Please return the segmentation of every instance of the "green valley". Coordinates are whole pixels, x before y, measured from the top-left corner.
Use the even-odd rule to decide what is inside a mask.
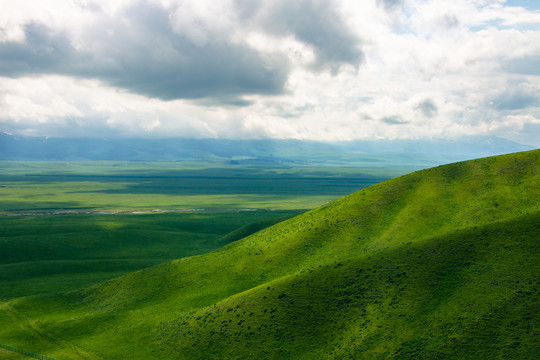
[[[285,210],[312,209],[362,188],[396,176],[411,172],[419,168],[411,166],[332,166],[281,164],[263,165],[232,165],[227,161],[194,161],[158,162],[83,161],[79,162],[24,162],[0,161],[0,215],[19,214],[52,214],[56,212],[121,211],[164,209],[272,209]]]
[[[416,172],[379,183],[259,231],[249,226],[222,238],[229,243],[212,251],[159,264],[81,290],[13,299],[0,303],[0,342],[59,359],[384,359],[534,359],[540,356],[540,150],[450,164]]]
[[[411,170],[407,167],[359,167],[276,164],[265,165],[257,164],[248,165],[230,164],[230,160],[217,159],[213,160],[187,160],[171,162],[115,161],[74,161],[68,162],[38,161],[2,161],[0,166],[0,301],[16,297],[74,290],[169,260],[208,252],[286,218],[303,212],[369,185]]]
[[[0,301],[15,297],[68,291],[81,288],[146,267],[174,259],[208,252],[279,221],[297,214],[302,211],[225,211],[142,214],[41,216],[0,216],[0,250]]]

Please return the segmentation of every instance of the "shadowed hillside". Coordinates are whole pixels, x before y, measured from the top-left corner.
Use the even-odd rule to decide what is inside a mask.
[[[540,150],[446,165],[411,174],[369,187],[325,206],[275,225],[208,254],[178,260],[130,274],[82,291],[45,297],[19,299],[0,305],[0,342],[41,353],[53,354],[56,359],[235,359],[397,358],[401,359],[504,358],[532,359],[540,357],[540,262]]]

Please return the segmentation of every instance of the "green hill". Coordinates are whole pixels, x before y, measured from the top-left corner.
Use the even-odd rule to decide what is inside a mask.
[[[207,254],[181,259],[136,272],[81,291],[49,296],[23,298],[0,304],[0,342],[62,359],[348,359],[371,358],[423,359],[473,358],[484,359],[527,359],[540,358],[540,151],[527,152],[457,163],[421,171],[375,185],[312,211],[275,225]]]
[[[0,302],[17,297],[70,291],[93,285],[143,268],[183,257],[209,252],[287,218],[297,215],[300,211],[213,211],[199,212],[144,214],[36,216],[0,216]]]

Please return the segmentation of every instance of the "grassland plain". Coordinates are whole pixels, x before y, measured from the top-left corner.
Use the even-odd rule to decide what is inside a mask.
[[[312,209],[362,188],[392,177],[414,171],[413,167],[378,167],[274,165],[262,166],[232,165],[222,162],[201,161],[195,162],[101,162],[97,161],[83,162],[14,162],[2,161],[0,165],[0,214],[49,212],[72,210],[126,210],[216,208],[222,209],[241,208],[276,209],[281,210]]]
[[[266,165],[253,166],[231,165],[223,160],[191,161],[176,162],[128,162],[106,161],[68,162],[18,162],[4,161],[0,165],[0,301],[15,297],[72,290],[168,260],[206,252],[281,218],[294,215],[399,173],[411,168],[365,168],[330,166],[321,167],[315,166]],[[134,212],[190,210],[194,208],[198,214],[171,214],[125,215]],[[235,211],[244,209],[296,209],[292,210],[258,211],[254,214]],[[215,240],[233,230],[237,232],[220,241]],[[234,210],[228,215],[215,210],[227,210]],[[203,215],[200,210],[213,210]],[[76,216],[83,214],[96,216]],[[249,221],[255,222],[247,227]]]
[[[452,164],[421,171],[375,185],[261,231],[211,252],[158,265],[83,290],[62,294],[17,299],[0,304],[0,342],[63,359],[247,359],[254,358],[277,359],[349,358],[448,359],[532,359],[540,357],[540,261],[540,150]]]

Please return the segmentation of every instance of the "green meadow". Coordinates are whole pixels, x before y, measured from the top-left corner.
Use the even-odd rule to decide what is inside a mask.
[[[311,209],[367,186],[415,170],[410,167],[333,167],[277,165],[268,166],[234,165],[221,161],[177,162],[27,162],[14,162],[2,161],[0,165],[0,214],[76,210],[110,210],[187,209],[231,209],[246,208],[286,210]]]
[[[90,161],[86,162],[4,162],[0,163],[0,301],[22,296],[52,293],[77,289],[169,260],[208,252],[279,221],[395,175],[411,169],[405,168],[375,168],[296,166],[232,165],[223,161],[141,162]],[[155,211],[176,211],[163,213]]]
[[[16,297],[74,290],[140,269],[174,259],[208,252],[286,218],[296,215],[300,211],[274,211],[222,212],[201,212],[150,214],[35,216],[0,217],[0,250],[0,301]]]
[[[417,172],[379,183],[249,235],[251,229],[245,229],[245,237],[206,253],[162,263],[83,289],[62,293],[17,298],[0,303],[0,342],[59,359],[494,359],[540,359],[540,150],[451,164]],[[243,230],[228,238],[242,237]]]

